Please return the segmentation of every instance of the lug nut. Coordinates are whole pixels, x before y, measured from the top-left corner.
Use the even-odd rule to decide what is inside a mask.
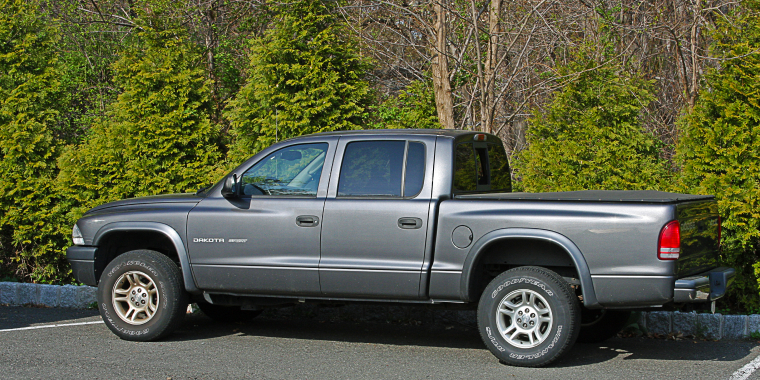
[[[531,321],[530,324],[532,326],[536,323],[533,321]]]
[[[521,310],[520,312],[519,310],[518,315],[522,315],[523,314]]]
[[[518,323],[521,323],[522,321],[519,317],[517,320]]]
[[[136,292],[134,289],[132,292],[133,295],[137,293]]]
[[[145,300],[143,300],[142,299],[141,304],[145,304]]]
[[[526,328],[527,328],[527,324],[523,324],[523,327]]]
[[[531,313],[530,317],[531,315],[531,318],[534,318],[536,316],[535,313]]]

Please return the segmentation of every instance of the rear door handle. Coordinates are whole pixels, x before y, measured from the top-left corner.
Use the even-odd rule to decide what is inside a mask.
[[[398,227],[404,229],[417,229],[421,228],[422,224],[422,220],[420,218],[404,217],[405,218],[400,218],[398,221]]]
[[[317,226],[319,222],[319,218],[317,216],[307,215],[301,215],[296,218],[296,223],[298,226],[305,227],[313,227]]]

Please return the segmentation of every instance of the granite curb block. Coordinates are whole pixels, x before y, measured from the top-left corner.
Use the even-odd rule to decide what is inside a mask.
[[[749,339],[753,333],[760,334],[760,315],[723,315],[719,313],[711,314],[683,313],[677,312],[642,312],[638,324],[645,332],[663,335],[680,335],[686,337],[694,337],[715,340],[730,340]]]
[[[637,322],[640,328],[649,333],[664,335],[670,334],[718,340],[749,339],[753,333],[760,334],[760,315],[738,315],[706,314],[656,311],[642,312]],[[435,313],[429,309],[422,308],[352,305],[342,308],[320,307],[313,305],[319,309],[319,314],[329,319],[380,321],[392,321],[415,324],[444,322],[476,326],[476,316],[474,311],[454,311]],[[11,305],[28,305],[82,309],[89,308],[96,300],[96,288],[88,286],[31,284],[27,283],[0,282],[0,304]],[[289,308],[269,312],[278,314],[299,313],[313,314],[318,309],[307,308],[299,311]]]
[[[32,284],[28,283],[0,282],[0,304],[13,305],[31,305],[49,307],[58,307],[80,309],[89,308],[91,304],[96,303],[96,288],[88,286]]]

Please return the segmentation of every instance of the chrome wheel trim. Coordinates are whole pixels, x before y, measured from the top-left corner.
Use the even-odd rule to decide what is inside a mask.
[[[149,276],[142,272],[138,271],[130,271],[121,275],[116,281],[111,294],[114,310],[121,320],[131,325],[141,325],[150,321],[155,315],[158,310],[160,299],[158,290],[153,280]]]
[[[507,343],[518,348],[530,348],[538,346],[548,338],[553,325],[553,313],[545,298],[535,291],[528,289],[520,289],[511,292],[500,301],[495,316],[498,330]]]

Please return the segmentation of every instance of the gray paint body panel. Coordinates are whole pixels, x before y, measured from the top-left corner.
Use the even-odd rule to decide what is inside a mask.
[[[561,247],[563,266],[576,266],[586,307],[629,307],[661,304],[672,300],[675,279],[682,273],[705,269],[659,260],[656,256],[659,232],[666,223],[677,218],[688,222],[690,234],[702,239],[704,230],[713,227],[714,201],[705,197],[646,192],[639,194],[597,192],[535,195],[473,194],[452,198],[453,153],[455,144],[474,140],[472,131],[411,131],[397,130],[318,134],[280,142],[253,156],[230,173],[240,177],[249,167],[278,149],[297,144],[327,142],[329,147],[315,198],[264,196],[230,199],[220,196],[224,178],[200,195],[187,194],[131,199],[95,207],[77,222],[87,245],[95,246],[106,233],[125,230],[151,230],[169,237],[179,253],[187,289],[194,291],[333,299],[404,300],[411,302],[473,302],[469,281],[473,266],[488,247],[525,239]],[[336,196],[343,151],[349,142],[370,140],[401,140],[423,142],[426,148],[426,169],[422,192],[410,199],[341,198]],[[686,250],[690,261],[703,263],[716,252],[709,238],[688,243]],[[452,242],[453,229],[464,225],[472,231],[473,243],[457,248]],[[296,217],[305,215],[319,217],[319,224],[311,227],[297,226]],[[422,221],[420,228],[399,228],[399,218],[417,218]],[[487,135],[488,142],[500,142],[493,136]],[[212,240],[193,242],[194,237]],[[230,243],[229,238],[248,241]]]

